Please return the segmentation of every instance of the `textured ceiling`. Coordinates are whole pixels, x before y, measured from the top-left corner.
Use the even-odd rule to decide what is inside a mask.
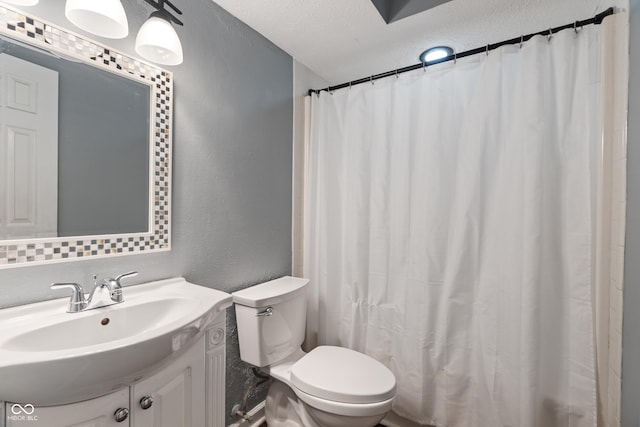
[[[436,45],[448,45],[458,52],[587,18],[611,6],[628,9],[628,0],[455,0],[387,25],[369,0],[213,0],[232,14],[263,35],[300,62],[332,84],[336,84],[417,63],[419,54],[427,48]]]

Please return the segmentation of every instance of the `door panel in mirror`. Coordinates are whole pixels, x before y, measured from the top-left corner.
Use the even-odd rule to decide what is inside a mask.
[[[0,239],[51,237],[57,236],[57,204],[58,114],[58,72],[3,53],[0,56],[0,82],[5,82],[0,88],[0,150],[4,151],[0,157],[3,161],[0,165],[0,175],[5,177],[4,199],[0,203],[4,211],[2,216],[7,218],[6,224],[0,229]]]

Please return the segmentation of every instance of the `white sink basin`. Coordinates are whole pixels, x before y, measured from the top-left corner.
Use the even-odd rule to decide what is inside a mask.
[[[0,401],[27,403],[45,406],[69,403],[99,396],[143,378],[180,354],[193,343],[210,326],[216,315],[231,305],[231,296],[226,293],[192,284],[178,278],[123,288],[124,303],[77,313],[67,313],[68,298],[54,300],[0,310]]]

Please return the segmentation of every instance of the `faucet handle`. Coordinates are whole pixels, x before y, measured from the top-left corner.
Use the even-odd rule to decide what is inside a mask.
[[[72,294],[69,303],[69,307],[67,311],[70,313],[82,311],[86,307],[86,303],[83,288],[79,284],[75,283],[54,283],[50,285],[50,289],[64,289],[68,288],[72,290]]]
[[[139,272],[133,271],[131,272],[125,273],[118,276],[114,279],[108,279],[111,285],[116,285],[111,287],[111,296],[112,300],[119,303],[123,301],[122,290],[121,280],[130,277],[136,276]]]
[[[123,279],[136,276],[138,275],[138,272],[136,271],[132,271],[120,275],[115,278],[116,283],[121,286],[120,280],[121,281]]]

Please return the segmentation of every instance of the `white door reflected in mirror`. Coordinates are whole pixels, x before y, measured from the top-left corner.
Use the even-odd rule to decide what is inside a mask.
[[[3,53],[0,56],[0,239],[19,239],[57,236],[58,148],[58,72],[46,68]]]

